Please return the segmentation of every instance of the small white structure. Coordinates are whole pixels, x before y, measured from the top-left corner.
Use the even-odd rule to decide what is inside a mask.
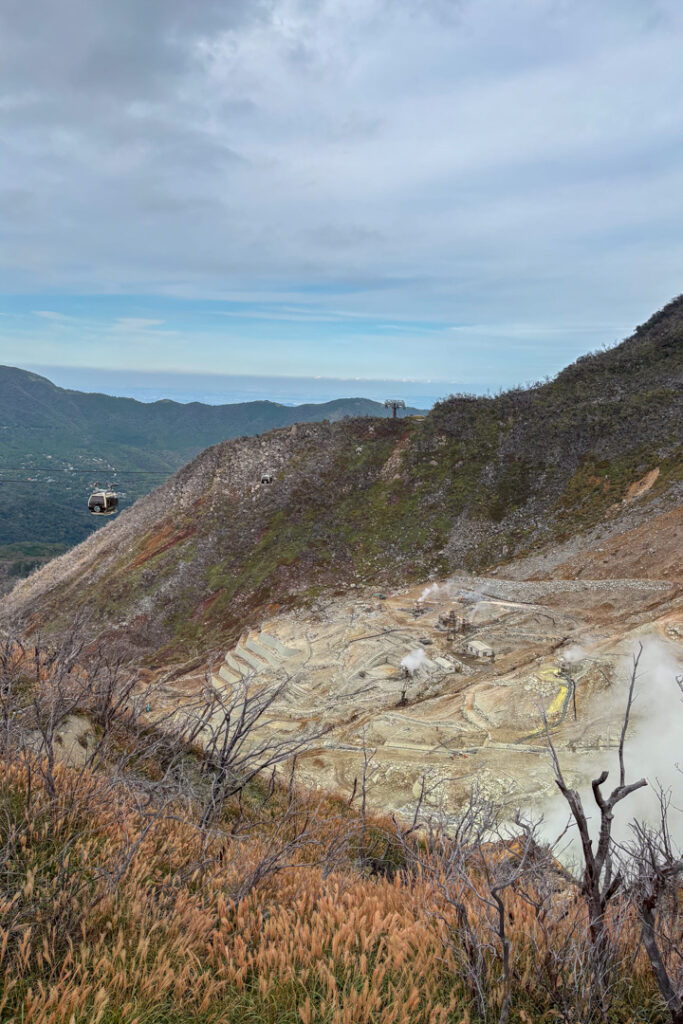
[[[261,485],[267,484],[272,484],[274,477],[273,471],[266,471],[262,473],[261,480]]]
[[[466,644],[465,649],[468,654],[478,658],[485,658],[493,660],[495,656],[493,649],[482,641],[476,640],[471,640]]]

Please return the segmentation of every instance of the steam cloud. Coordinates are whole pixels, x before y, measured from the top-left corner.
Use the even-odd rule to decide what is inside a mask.
[[[643,649],[638,666],[631,719],[625,743],[626,783],[645,778],[649,784],[625,799],[615,810],[613,836],[617,842],[627,842],[631,837],[629,825],[635,818],[656,826],[659,812],[657,793],[659,786],[670,792],[669,823],[672,837],[679,846],[683,844],[682,756],[683,742],[683,704],[677,678],[683,671],[680,656],[674,645],[651,635],[642,639]],[[604,770],[610,772],[602,792],[609,792],[618,781],[619,771],[617,748],[633,664],[632,655],[628,655],[618,667],[618,681],[609,694],[601,693],[597,699],[610,701],[613,726],[610,737],[611,749],[587,752],[582,769],[582,778],[578,786],[572,778],[568,779],[580,793],[590,820],[592,836],[596,839],[599,817],[589,782]],[[563,830],[568,818],[568,808],[560,794],[543,807],[545,839],[552,840]],[[577,645],[563,653],[565,660],[580,660],[586,653]],[[571,842],[565,857],[574,857],[579,849]],[[562,766],[562,749],[558,748],[558,755]]]
[[[412,651],[401,660],[401,668],[405,668],[411,678],[427,660],[425,651],[420,648]]]

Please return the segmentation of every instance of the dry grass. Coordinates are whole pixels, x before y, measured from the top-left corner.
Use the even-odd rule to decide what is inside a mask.
[[[514,840],[492,842],[487,806],[473,798],[455,833],[433,825],[408,833],[391,821],[354,814],[343,800],[298,792],[293,767],[289,783],[277,784],[274,771],[254,776],[242,762],[219,762],[135,715],[134,681],[104,661],[89,671],[75,661],[81,649],[69,636],[59,650],[31,652],[9,640],[0,646],[0,1021],[16,1024],[435,1024],[556,1021],[587,1024],[666,1020],[632,906],[619,897],[609,907],[609,983],[596,1007],[593,958],[585,903],[578,888],[523,828]],[[76,709],[91,716],[98,742],[88,760],[68,764],[55,741],[57,724]],[[676,908],[659,914],[658,935],[673,967],[682,917]],[[243,779],[233,796],[215,801],[208,819],[205,804],[219,770]]]
[[[273,843],[278,819],[231,838],[228,825],[208,843],[179,807],[167,806],[163,814],[151,815],[132,790],[113,786],[105,776],[60,765],[56,769],[58,797],[50,800],[30,762],[0,764],[0,822],[3,856],[0,865],[0,1020],[14,1024],[173,1024],[179,1022],[266,1024],[449,1024],[476,1019],[458,945],[459,926],[453,909],[439,901],[438,872],[404,871],[392,878],[371,876],[359,869],[350,846],[332,871],[322,867],[318,853],[354,824],[331,799],[318,808],[316,846],[302,846],[289,865],[238,900],[241,883]],[[507,926],[513,952],[513,1021],[557,1020],[543,962],[564,947],[583,910],[572,911],[573,892],[566,888],[557,895],[554,914],[541,919],[521,890],[506,893]],[[613,993],[612,1021],[664,1020],[633,920],[625,921],[617,939],[621,968]],[[485,909],[471,892],[466,898],[468,921],[480,940],[488,965],[488,998],[495,1021],[500,971]],[[382,822],[375,822],[372,834],[382,836]]]

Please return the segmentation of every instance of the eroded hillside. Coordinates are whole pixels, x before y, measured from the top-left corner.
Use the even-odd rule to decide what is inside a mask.
[[[365,770],[369,799],[374,806],[408,815],[421,795],[428,806],[459,806],[474,783],[486,797],[515,806],[543,803],[555,791],[542,717],[544,713],[567,775],[579,786],[589,768],[616,746],[632,657],[643,644],[638,703],[632,730],[634,737],[658,735],[661,748],[656,770],[666,769],[661,720],[667,709],[666,685],[676,700],[675,673],[683,673],[683,604],[681,597],[683,547],[679,542],[667,567],[672,578],[614,577],[565,579],[567,563],[556,566],[551,578],[526,580],[467,575],[387,593],[355,587],[342,597],[321,600],[315,609],[294,609],[269,616],[211,663],[210,684],[228,700],[245,684],[265,691],[285,687],[269,711],[265,735],[283,738],[321,729],[328,730],[312,749],[298,756],[298,769],[308,785],[352,797]],[[163,717],[207,687],[206,665],[184,673],[156,673],[158,691],[151,717]],[[670,542],[673,523],[680,543],[683,521],[680,511],[652,519],[649,531],[651,544],[656,546],[661,532]],[[573,556],[574,567],[589,569],[598,551],[589,549]],[[622,550],[639,549],[639,528],[621,535]],[[675,743],[669,751],[671,767],[677,757]],[[652,770],[641,757],[641,771]]]
[[[19,585],[6,602],[6,614],[31,628],[59,629],[79,615],[94,633],[107,633],[133,655],[163,664],[204,657],[278,609],[311,606],[321,594],[345,591],[350,584],[392,588],[464,570],[477,572],[599,528],[614,536],[631,527],[634,514],[647,517],[677,506],[682,470],[680,439],[683,432],[683,299],[677,299],[617,348],[582,359],[545,385],[492,398],[454,397],[438,405],[425,419],[367,420],[300,425],[210,447],[160,488],[75,549]]]

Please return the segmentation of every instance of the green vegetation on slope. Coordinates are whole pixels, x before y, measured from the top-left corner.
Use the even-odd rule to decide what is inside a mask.
[[[287,407],[266,400],[213,407],[199,403],[181,404],[167,400],[147,404],[131,399],[66,390],[37,375],[13,367],[0,367],[0,545],[39,541],[71,547],[102,526],[102,521],[89,516],[84,506],[92,484],[112,482],[126,494],[122,504],[129,505],[151,490],[206,447],[226,439],[256,434],[292,423],[368,415],[376,417],[390,415],[379,403],[364,399],[341,399],[326,403]],[[11,574],[20,574],[25,566],[21,556],[10,567]]]
[[[103,590],[85,594],[66,566],[38,606],[43,623],[86,604],[96,622],[109,628],[125,625],[126,641],[145,651],[164,649],[167,656],[193,656],[210,643],[221,643],[272,605],[308,599],[310,594],[362,581],[391,586],[463,568],[479,570],[592,525],[617,512],[628,487],[652,469],[659,469],[658,480],[644,501],[657,496],[681,479],[681,439],[683,428],[683,299],[678,299],[618,348],[584,357],[550,383],[489,398],[456,395],[437,405],[424,420],[359,419],[309,425],[216,446],[201,454],[166,485],[153,505],[153,496],[110,529],[111,547],[93,568],[108,581]],[[265,464],[275,467],[276,478],[271,486],[258,485]]]

